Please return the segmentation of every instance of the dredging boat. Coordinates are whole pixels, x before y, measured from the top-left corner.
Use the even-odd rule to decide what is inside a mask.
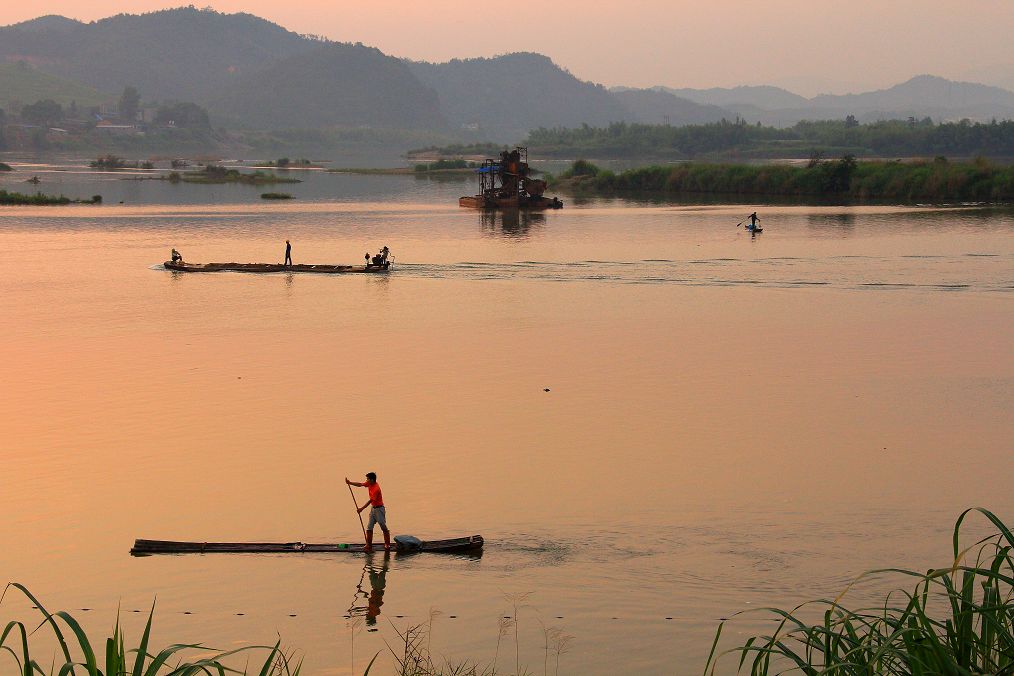
[[[134,556],[144,556],[164,554],[257,553],[365,553],[364,544],[354,543],[310,543],[296,542],[278,543],[256,542],[185,542],[137,539],[129,553]],[[485,542],[480,534],[471,536],[440,540],[423,541],[413,537],[395,536],[393,551],[400,554],[417,553],[474,554],[480,553]],[[384,552],[384,544],[372,544],[371,552]]]
[[[480,191],[478,195],[460,197],[459,206],[487,210],[494,209],[526,209],[531,210],[558,209],[563,207],[563,202],[556,197],[547,198],[544,194],[548,186],[545,180],[532,178],[528,160],[528,152],[526,147],[518,146],[514,150],[502,152],[498,160],[486,159],[480,167],[476,169],[480,182]]]

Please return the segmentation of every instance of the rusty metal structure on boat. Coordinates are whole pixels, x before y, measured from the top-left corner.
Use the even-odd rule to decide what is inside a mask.
[[[564,203],[555,197],[547,198],[544,194],[548,186],[545,180],[532,178],[528,160],[528,152],[526,147],[518,146],[514,150],[502,152],[497,160],[487,158],[477,170],[480,182],[480,191],[477,195],[460,197],[459,206],[480,209],[561,209]]]

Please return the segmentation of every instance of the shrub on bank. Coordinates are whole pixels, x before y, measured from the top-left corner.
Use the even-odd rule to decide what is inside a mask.
[[[836,599],[809,602],[788,611],[773,609],[740,612],[769,614],[777,624],[770,634],[751,637],[738,647],[719,652],[718,647],[723,629],[732,619],[720,623],[705,672],[715,674],[722,656],[738,662],[740,672],[747,666],[754,676],[798,671],[803,674],[956,674],[1010,674],[1014,669],[1014,534],[998,517],[983,508],[963,511],[954,526],[952,556],[947,567],[922,573],[899,569],[872,570],[859,577],[897,575],[916,580],[913,590],[893,592],[881,603],[869,608],[848,609],[840,603],[848,588]],[[963,549],[960,543],[961,528],[967,516],[974,511],[982,515],[996,528],[996,533]],[[814,616],[824,619],[811,624]]]

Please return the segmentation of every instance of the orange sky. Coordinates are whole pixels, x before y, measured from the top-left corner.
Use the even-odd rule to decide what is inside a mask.
[[[620,2],[589,0],[552,0],[516,4],[505,18],[487,11],[507,3],[453,0],[202,0],[221,12],[251,12],[301,33],[321,34],[340,41],[360,41],[397,56],[428,60],[494,55],[511,51],[538,51],[549,56],[581,78],[609,85],[729,86],[737,84],[779,84],[808,95],[887,86],[920,73],[1014,85],[1014,0],[627,0]],[[174,6],[166,0],[50,0],[39,3],[4,2],[0,22],[5,25],[50,12],[88,21],[121,12],[135,13]]]

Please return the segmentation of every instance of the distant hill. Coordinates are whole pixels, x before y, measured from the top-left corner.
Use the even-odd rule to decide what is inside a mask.
[[[493,58],[457,60],[439,64],[410,61],[409,66],[424,84],[436,90],[445,115],[454,126],[475,125],[487,138],[509,141],[523,137],[530,129],[538,127],[575,127],[585,123],[594,126],[622,120],[628,114],[623,105],[601,85],[581,81],[542,55],[531,53],[515,53]]]
[[[338,125],[373,126],[407,129],[428,129],[445,127],[447,123],[441,111],[436,92],[422,85],[403,61],[386,55],[374,48],[357,45],[329,43],[319,45],[237,79],[211,100],[211,108],[256,127],[280,129],[325,127]]]
[[[122,14],[87,24],[47,17],[0,29],[0,59],[26,59],[52,73],[107,91],[120,92],[126,85],[136,86],[146,99],[169,99],[203,101],[240,76],[312,47],[315,43],[270,22],[248,14],[222,14],[187,7],[138,15]]]
[[[47,15],[15,24],[10,27],[24,31],[33,32],[46,31],[61,32],[67,32],[78,28],[84,25],[82,22],[57,15]]]
[[[953,81],[934,76],[922,75],[887,89],[848,95],[822,95],[809,99],[777,87],[766,86],[702,89],[674,89],[662,87],[655,88],[695,101],[719,106],[752,122],[784,127],[806,120],[841,119],[853,114],[859,122],[873,122],[881,120],[930,117],[938,121],[956,120],[968,118],[974,121],[1014,118],[1014,92],[981,84]]]
[[[691,100],[698,103],[725,107],[732,106],[751,106],[767,110],[805,106],[808,100],[804,97],[779,87],[769,86],[739,86],[732,88],[691,89],[691,88],[676,89],[665,87],[657,87],[658,90],[667,92],[675,96]]]
[[[86,24],[51,14],[0,29],[0,84],[0,106],[52,98],[65,105],[75,99],[80,106],[115,101],[126,86],[137,87],[145,103],[172,101],[193,102],[210,109],[215,127],[279,129],[368,127],[435,132],[463,141],[514,142],[537,128],[604,126],[620,121],[679,126],[736,118],[778,126],[790,126],[801,120],[840,119],[853,114],[860,122],[926,116],[936,120],[1014,118],[1014,91],[923,75],[889,89],[842,96],[822,96],[808,99],[775,86],[699,89],[612,89],[581,80],[543,55],[528,52],[434,64],[401,60],[366,46],[331,42],[299,35],[251,14],[227,14],[187,7],[136,15],[122,14]],[[10,70],[23,61],[22,71]]]
[[[714,105],[705,105],[655,89],[626,89],[612,92],[613,96],[621,103],[629,114],[624,117],[624,121],[651,124],[663,124],[667,119],[669,124],[676,126],[714,122],[735,117],[734,113]]]
[[[99,105],[105,102],[115,100],[116,96],[103,93],[91,87],[57,76],[46,73],[23,62],[15,63],[0,63],[0,108],[7,110],[13,107],[30,104],[43,99],[51,99],[64,106],[74,102],[81,108]]]
[[[968,110],[978,110],[986,106],[1014,107],[1014,93],[1000,88],[974,83],[953,81],[930,75],[921,75],[890,88],[858,94],[836,95],[821,95],[810,100],[809,105],[814,108],[852,109],[856,112],[908,109],[941,109],[957,111]]]

